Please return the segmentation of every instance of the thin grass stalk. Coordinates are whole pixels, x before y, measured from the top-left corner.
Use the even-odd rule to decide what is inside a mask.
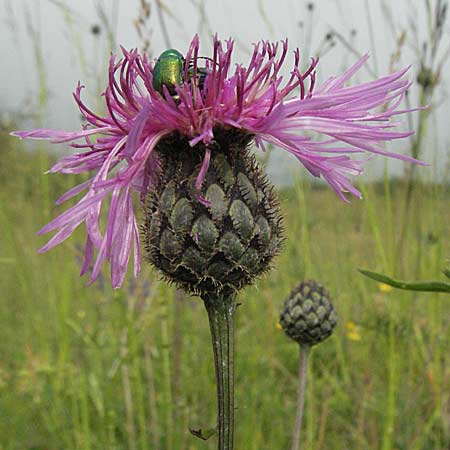
[[[326,435],[327,425],[327,420],[330,415],[329,411],[330,409],[330,398],[328,397],[324,402],[322,406],[322,411],[320,417],[318,434],[317,441],[317,446],[316,450],[321,450],[324,448]]]
[[[389,271],[389,267],[388,260],[384,243],[382,236],[383,235],[381,230],[379,221],[377,217],[377,213],[372,194],[371,192],[370,195],[366,185],[362,180],[359,186],[364,197],[367,201],[364,203],[367,208],[367,213],[369,221],[370,226],[375,240],[377,249],[382,262],[382,267],[384,271]]]
[[[48,102],[49,92],[46,74],[46,69],[41,37],[41,26],[40,3],[38,0],[32,13],[28,7],[25,8],[25,20],[27,31],[31,41],[37,76],[38,99],[39,99],[36,115],[36,126],[42,127],[46,113]],[[49,181],[47,177],[39,177],[39,188],[41,195],[45,202],[43,206],[40,210],[40,218],[43,222],[47,222],[50,209]],[[42,147],[39,151],[39,169],[42,174],[48,169],[49,165],[48,154]],[[35,20],[36,24],[32,22]]]
[[[302,210],[301,232],[300,236],[303,259],[304,270],[305,274],[309,274],[311,272],[312,268],[311,241],[308,226],[308,220],[307,218],[308,212],[303,179],[299,176],[298,181],[295,185],[296,195],[296,199],[298,203],[298,207],[301,212]]]
[[[169,34],[162,9],[163,9],[163,4],[161,0],[156,0],[156,7],[161,29],[164,39],[165,44],[167,48],[171,48],[171,41],[169,35]]]
[[[150,49],[150,37],[152,33],[152,29],[150,25],[151,12],[151,8],[150,1],[146,0],[140,0],[139,12],[137,17],[134,22],[134,26],[141,42],[140,46],[143,52],[150,54],[152,53]]]
[[[397,356],[396,353],[394,321],[394,316],[391,303],[389,306],[389,320],[388,343],[389,347],[388,356],[388,379],[386,407],[384,428],[382,442],[382,450],[391,450],[396,407],[395,400],[396,378],[396,365],[395,360]],[[380,227],[372,201],[367,201],[368,213],[370,225],[377,245],[378,252],[382,262],[383,270],[391,272],[391,265],[388,260],[385,247],[381,238]],[[361,182],[361,190],[364,196],[368,199],[368,191],[365,184]]]
[[[431,105],[435,93],[441,81],[444,66],[450,53],[450,46],[447,46],[442,55],[438,57],[439,50],[446,31],[446,24],[448,9],[448,2],[439,0],[433,3],[428,0],[425,0],[426,11],[428,26],[428,37],[422,45],[422,50],[418,52],[421,68],[418,74],[417,81],[421,88],[420,93],[420,105]],[[415,159],[421,156],[423,141],[426,131],[426,126],[431,109],[420,110],[417,134],[411,149],[411,154]],[[413,194],[417,180],[415,176],[415,169],[413,166],[407,175],[405,191],[405,211],[410,211]],[[400,250],[403,250],[406,232],[402,232],[402,236],[399,245]],[[409,217],[405,215],[403,230],[405,231],[409,224]],[[417,223],[416,233],[420,234],[420,223]],[[420,240],[418,251],[422,252],[422,245]],[[420,205],[416,205],[416,210],[420,208]]]
[[[117,443],[116,434],[116,422],[117,420],[115,412],[111,410],[107,412],[107,425],[106,423],[107,429],[107,448],[112,448],[110,449],[116,448],[118,447]]]
[[[386,249],[387,256],[387,260],[391,268],[391,269],[395,269],[393,268],[395,258],[394,255],[395,248],[394,250],[393,236],[394,222],[392,204],[392,187],[387,168],[387,164],[385,163],[384,171],[383,175],[384,183],[385,207],[387,224],[386,227],[387,232],[385,238],[387,245],[387,251]]]
[[[76,54],[76,59],[79,65],[83,75],[83,77],[88,78],[89,74],[89,65],[86,59],[86,52],[83,46],[81,35],[81,31],[75,29],[74,22],[76,12],[67,5],[57,0],[47,0],[52,4],[61,11],[65,25],[65,31],[69,37],[70,43],[74,46]]]
[[[74,375],[74,369],[72,366],[69,372],[69,384],[73,387],[74,391],[71,396],[71,406],[70,410],[71,412],[71,424],[73,432],[73,441],[75,448],[80,448],[81,446],[80,438],[81,434],[80,426],[80,410],[79,406],[78,399],[76,392],[78,392],[78,382]]]
[[[378,76],[379,72],[377,55],[376,51],[375,38],[372,16],[370,8],[370,4],[369,0],[365,0],[365,5],[366,17],[368,25],[369,31],[373,61],[373,67],[374,73]]]
[[[136,330],[134,326],[134,322],[132,322],[130,332],[130,348],[132,356],[133,374],[134,386],[136,394],[137,423],[139,428],[139,437],[140,447],[144,450],[147,446],[147,421],[145,407],[145,401],[144,388],[142,380],[141,369],[142,359],[139,345],[138,344],[138,336],[136,336]]]
[[[397,365],[396,360],[398,356],[396,350],[396,345],[395,327],[393,306],[391,302],[389,305],[389,319],[388,342],[389,347],[388,358],[388,379],[387,394],[386,407],[384,415],[385,418],[382,442],[382,450],[392,450],[393,446],[393,438],[396,410],[397,371]]]
[[[136,450],[136,431],[134,421],[134,411],[128,363],[127,364],[128,350],[128,331],[126,327],[122,333],[120,341],[120,355],[122,362],[121,368],[122,382],[122,386],[125,405],[125,409],[126,417],[125,417],[128,442],[128,450]]]
[[[83,384],[81,388],[82,395],[81,396],[81,415],[83,435],[83,449],[87,450],[91,450],[92,446],[91,445],[92,439],[91,439],[90,416],[89,406],[88,385],[87,376],[83,376]]]
[[[400,259],[403,254],[405,242],[407,238],[409,225],[411,223],[410,216],[412,211],[411,204],[415,187],[417,182],[416,175],[416,169],[413,164],[409,169],[406,179],[405,188],[405,194],[403,218],[402,228],[397,250],[397,255]],[[429,110],[421,110],[419,114],[418,126],[411,150],[411,156],[414,158],[420,158],[422,147],[427,128],[426,127],[427,121],[429,114]],[[425,89],[422,89],[421,92],[419,104],[425,105],[429,98],[426,94]]]
[[[151,437],[152,442],[155,449],[159,447],[160,443],[160,434],[159,425],[158,408],[156,408],[156,395],[154,378],[153,373],[153,366],[151,353],[151,349],[149,343],[145,339],[144,346],[144,364],[146,375],[146,384],[149,392],[148,397],[148,407],[150,414],[150,424],[149,426]]]
[[[105,4],[100,0],[95,0],[94,4],[96,9],[97,15],[100,21],[106,31],[107,43],[108,47],[108,52],[114,52],[116,48],[116,41],[118,18],[119,4],[119,0],[113,0],[111,3],[111,15],[109,15]]]
[[[182,365],[183,343],[182,320],[181,320],[183,308],[184,292],[178,288],[174,295],[174,312],[172,332],[173,336],[173,387],[175,404],[177,405],[177,411],[174,412],[176,417],[178,412],[179,414],[178,407],[181,400],[182,384],[181,382],[182,378]]]

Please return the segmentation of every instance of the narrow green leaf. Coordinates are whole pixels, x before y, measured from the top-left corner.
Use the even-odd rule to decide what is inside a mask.
[[[358,269],[362,274],[374,280],[391,286],[400,289],[413,291],[430,292],[443,292],[450,293],[450,284],[448,283],[434,281],[416,282],[407,282],[396,280],[385,275],[375,272],[367,270],[362,269]]]

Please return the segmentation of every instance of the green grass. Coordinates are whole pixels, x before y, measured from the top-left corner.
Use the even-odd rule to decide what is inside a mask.
[[[311,356],[303,449],[308,450],[447,450],[449,441],[450,393],[450,329],[449,296],[380,290],[380,286],[357,273],[357,268],[369,268],[407,279],[436,279],[450,254],[448,213],[450,206],[449,190],[435,184],[416,189],[410,214],[404,218],[401,184],[364,185],[365,200],[345,205],[328,189],[313,189],[306,180],[281,193],[287,236],[285,248],[269,275],[242,293],[236,319],[237,356],[236,367],[236,448],[240,450],[286,450],[289,446],[295,412],[297,349],[276,326],[281,304],[293,286],[305,277],[313,277],[325,284],[331,292],[341,321],[333,337],[313,350]],[[36,249],[46,241],[34,233],[59,211],[52,202],[75,181],[73,177],[42,174],[49,162],[45,152],[28,154],[14,141],[1,137],[3,159],[0,168],[0,296],[0,450],[166,450],[215,449],[215,438],[203,443],[189,433],[189,428],[211,428],[215,421],[215,395],[213,362],[206,314],[200,300],[178,297],[148,267],[136,282],[129,278],[122,290],[111,291],[105,270],[105,282],[88,287],[78,276],[82,231],[46,255],[38,255]],[[399,233],[405,220],[408,224],[403,246],[399,251]]]

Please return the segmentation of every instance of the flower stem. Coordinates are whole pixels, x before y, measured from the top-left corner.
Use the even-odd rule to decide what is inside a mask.
[[[293,450],[300,450],[300,442],[302,422],[304,410],[304,405],[306,393],[307,366],[309,353],[311,347],[308,345],[299,345],[299,382],[297,402],[297,406],[296,421],[293,433],[292,447],[290,448]]]
[[[233,316],[235,309],[234,296],[216,296],[218,297],[204,299],[206,309],[208,314],[214,357],[217,388],[218,410],[218,450],[233,450],[234,424],[234,348],[233,325]]]

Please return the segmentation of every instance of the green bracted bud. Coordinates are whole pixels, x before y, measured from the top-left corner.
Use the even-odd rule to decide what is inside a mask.
[[[308,280],[302,282],[294,289],[286,300],[280,316],[280,323],[287,336],[302,345],[307,345],[311,346],[319,343],[329,337],[332,333],[337,323],[337,314],[330,300],[328,291],[321,285],[313,280]]]
[[[278,201],[273,189],[247,148],[252,136],[234,129],[214,129],[215,142],[211,146],[210,165],[200,193],[211,204],[207,206],[199,201],[195,183],[205,152],[203,143],[191,148],[187,138],[176,134],[164,139],[157,147],[160,169],[159,175],[147,198],[147,212],[142,231],[146,249],[146,259],[159,269],[167,279],[188,292],[203,297],[233,295],[243,287],[253,282],[256,277],[269,269],[270,263],[279,250],[282,242],[281,218]]]

